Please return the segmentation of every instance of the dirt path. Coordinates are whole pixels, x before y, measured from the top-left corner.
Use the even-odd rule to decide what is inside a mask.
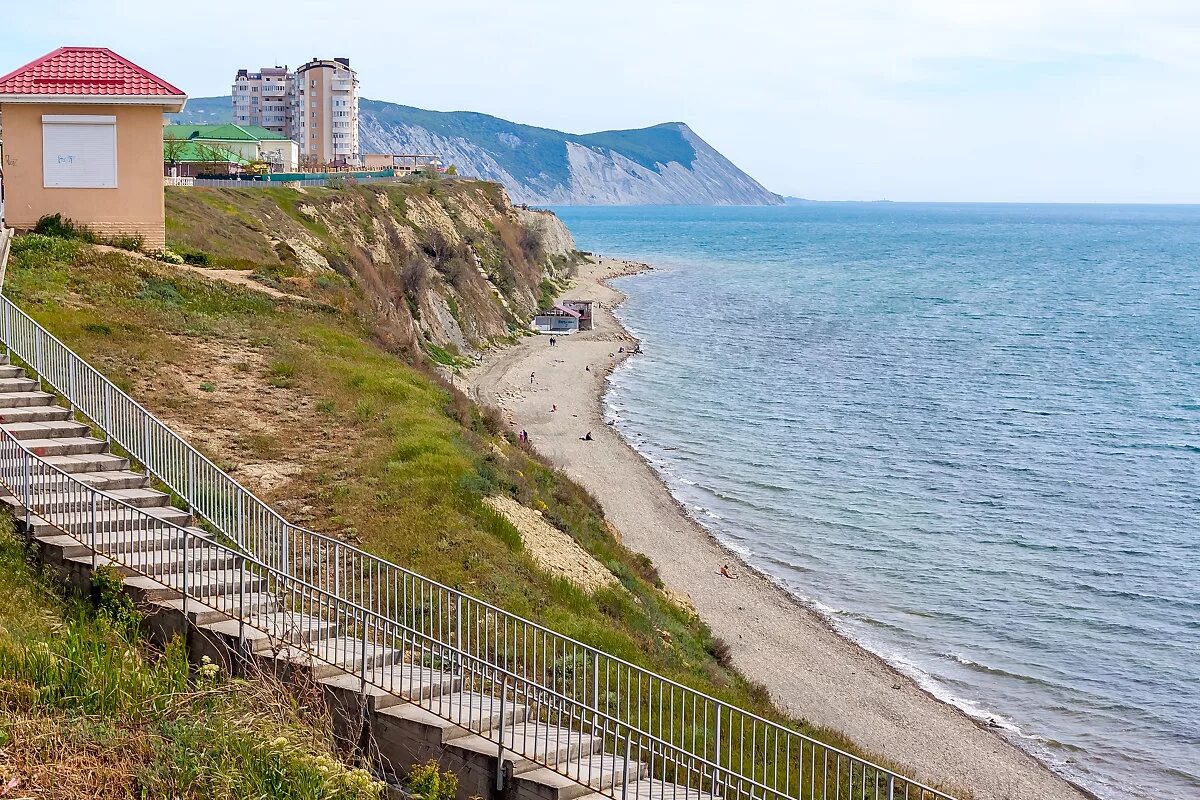
[[[132,258],[190,273],[212,280],[218,280],[265,294],[273,298],[314,305],[320,305],[311,299],[282,291],[254,280],[249,272],[242,270],[233,270],[206,268],[188,264],[169,264],[139,253],[110,246],[97,244],[92,246],[99,252],[116,252]]]
[[[478,400],[499,408],[513,427],[526,430],[536,449],[594,494],[626,545],[651,557],[671,591],[686,596],[718,636],[730,643],[737,666],[751,679],[764,683],[781,707],[816,724],[842,731],[861,745],[904,766],[906,771],[945,785],[970,789],[976,797],[1003,800],[1079,800],[1087,796],[997,733],[936,699],[877,657],[836,633],[821,616],[742,563],[685,514],[649,465],[603,422],[601,402],[607,376],[636,341],[615,321],[610,309],[624,297],[602,281],[630,269],[629,263],[606,260],[583,270],[568,298],[589,297],[600,302],[594,331],[561,337],[553,348],[545,336],[533,337],[493,356],[458,382]],[[729,564],[736,580],[719,574],[724,564]],[[594,441],[580,440],[590,430]]]

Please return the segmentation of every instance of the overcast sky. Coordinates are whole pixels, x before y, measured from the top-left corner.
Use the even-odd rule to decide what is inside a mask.
[[[227,94],[235,68],[300,63],[312,57],[348,56],[361,77],[363,96],[433,109],[479,111],[530,124],[581,132],[682,121],[773,191],[815,199],[1137,202],[1200,202],[1200,0],[775,0],[709,1],[444,0],[422,4],[376,0],[203,0],[199,2],[60,0],[38,3],[0,0],[0,74],[63,44],[108,46],[197,96]]]

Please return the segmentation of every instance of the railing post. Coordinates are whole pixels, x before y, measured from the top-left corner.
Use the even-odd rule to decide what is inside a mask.
[[[624,765],[622,779],[622,785],[621,796],[622,800],[626,798],[628,789],[629,773],[629,768],[631,757],[632,729],[630,726],[627,730],[626,744],[624,756]]]
[[[713,754],[712,792],[715,796],[719,783],[719,772],[721,764],[721,757],[722,707],[718,704],[716,707],[715,731]]]
[[[195,474],[195,453],[190,449],[185,451],[187,463],[186,484],[186,490],[187,496],[184,498],[186,502],[189,514],[194,514],[194,509],[193,498],[195,494],[194,480]]]
[[[593,652],[592,667],[592,732],[594,736],[600,728],[599,724],[601,713],[600,708],[599,685],[599,672],[600,656],[599,651]]]
[[[293,575],[289,558],[289,543],[290,539],[289,532],[289,524],[281,518],[281,527],[283,540],[281,546],[281,570],[286,579],[292,577]]]
[[[95,490],[91,490],[90,495],[90,545],[92,557],[92,571],[94,576],[97,568],[96,536],[97,532],[96,497]]]
[[[889,775],[887,785],[887,800],[894,800],[895,782],[895,775]]]
[[[506,700],[508,676],[504,674],[501,681],[497,757],[495,787],[498,792],[504,790],[504,761],[503,757],[504,747],[504,738],[506,731]]]
[[[360,692],[365,698],[366,690],[368,656],[367,658],[368,630],[368,615],[365,608],[362,613],[362,643],[360,677]]]
[[[28,531],[30,525],[30,517],[31,497],[32,493],[31,486],[31,459],[30,455],[26,450],[23,454],[25,492],[24,493],[25,519],[25,525]]]
[[[187,528],[183,528],[183,542],[182,555],[183,559],[182,570],[182,599],[183,629],[186,642],[189,626],[189,618],[188,614],[189,610],[189,556],[188,552],[189,540],[189,533]]]
[[[112,403],[112,385],[104,381],[103,385],[104,403],[104,430],[106,442],[112,443],[112,411],[111,407]]]
[[[246,651],[246,642],[244,630],[244,624],[246,615],[245,604],[245,557],[238,557],[239,569],[239,587],[237,616],[238,620],[239,652],[244,655]]]
[[[463,659],[462,652],[462,594],[456,594],[455,611],[455,640],[454,663],[454,674],[461,675]]]

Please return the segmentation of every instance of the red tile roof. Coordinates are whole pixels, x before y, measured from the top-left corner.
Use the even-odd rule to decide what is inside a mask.
[[[185,93],[107,48],[87,47],[62,47],[0,78],[0,95],[111,96],[145,97],[184,97]]]

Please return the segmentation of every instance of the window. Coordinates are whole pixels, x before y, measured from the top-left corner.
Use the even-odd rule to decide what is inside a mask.
[[[43,188],[117,188],[116,116],[82,115],[42,115],[43,148]]]

